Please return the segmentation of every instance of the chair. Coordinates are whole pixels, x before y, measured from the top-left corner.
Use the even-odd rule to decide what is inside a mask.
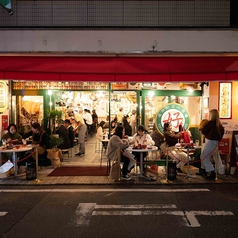
[[[102,142],[100,140],[96,140],[95,145],[95,153],[101,153],[102,149]]]
[[[67,153],[68,157],[67,155],[68,164],[70,162],[70,158],[72,158],[72,148],[67,148],[69,149],[61,149],[62,153],[62,161],[66,160],[65,159],[65,156]]]

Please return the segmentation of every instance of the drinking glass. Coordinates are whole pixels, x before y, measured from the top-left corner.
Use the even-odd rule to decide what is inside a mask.
[[[195,143],[196,146],[199,146],[199,140],[196,140]]]

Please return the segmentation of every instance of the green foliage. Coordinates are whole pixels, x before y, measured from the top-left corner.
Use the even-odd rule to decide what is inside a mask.
[[[62,118],[63,112],[60,110],[55,109],[51,110],[47,108],[45,112],[46,112],[46,116],[49,118],[61,120]]]
[[[49,148],[55,148],[61,144],[62,142],[63,144],[63,139],[60,137],[55,137],[54,135],[50,135],[49,138]]]

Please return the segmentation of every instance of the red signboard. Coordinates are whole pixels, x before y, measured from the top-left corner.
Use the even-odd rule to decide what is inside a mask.
[[[227,138],[223,138],[222,140],[218,142],[218,148],[220,153],[223,154],[229,154],[229,139]]]

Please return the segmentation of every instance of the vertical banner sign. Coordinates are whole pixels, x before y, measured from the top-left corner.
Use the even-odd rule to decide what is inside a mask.
[[[2,129],[7,130],[8,126],[8,115],[2,115]]]
[[[181,105],[176,103],[170,103],[160,108],[156,115],[156,126],[158,131],[159,131],[162,135],[164,130],[163,129],[164,123],[168,122],[172,124],[172,130],[177,131],[179,131],[179,125],[182,125],[184,129],[184,130],[188,130],[190,125],[190,118],[189,114],[185,108]]]
[[[11,4],[11,0],[0,0],[0,6],[1,6],[8,11],[9,15],[12,15],[13,13],[12,7]]]

